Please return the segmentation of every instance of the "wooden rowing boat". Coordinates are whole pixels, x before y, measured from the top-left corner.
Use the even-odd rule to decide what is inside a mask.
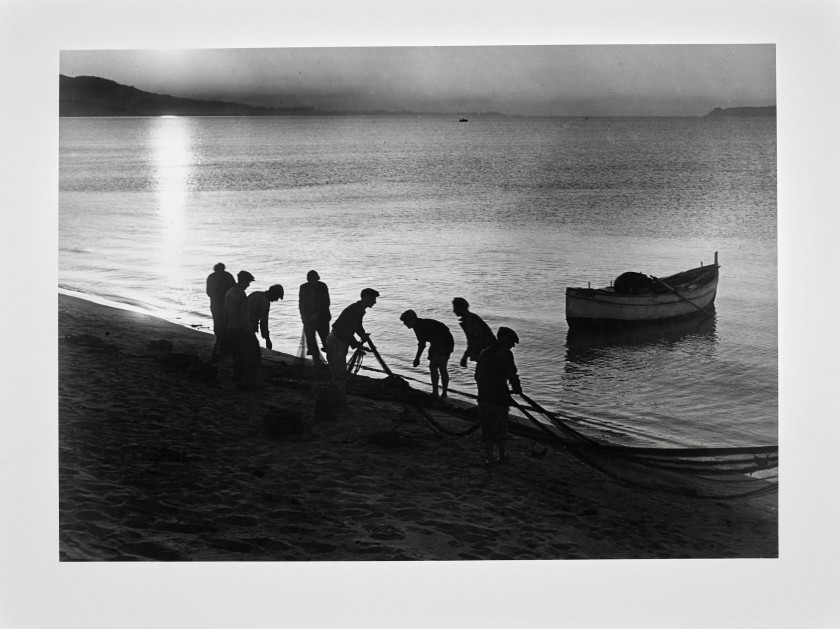
[[[714,311],[714,304],[719,278],[718,256],[716,251],[714,264],[695,268],[662,278],[635,273],[625,273],[619,276],[611,286],[604,288],[566,287],[566,318],[570,328],[601,327],[627,327],[631,325],[654,323],[697,316],[711,316]]]

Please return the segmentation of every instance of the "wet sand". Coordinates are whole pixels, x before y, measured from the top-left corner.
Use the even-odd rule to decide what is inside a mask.
[[[778,556],[777,495],[728,501],[690,498],[628,486],[593,469],[559,449],[544,447],[523,436],[512,436],[510,464],[486,468],[478,431],[457,439],[434,430],[407,403],[350,395],[353,417],[336,423],[316,419],[314,393],[320,381],[309,367],[296,365],[292,358],[264,351],[261,390],[245,392],[234,391],[230,361],[223,361],[215,378],[206,377],[193,363],[209,357],[213,339],[208,334],[148,316],[59,295],[59,555],[61,561],[302,561],[716,558],[766,558]],[[446,425],[455,432],[469,427],[466,421],[450,417]]]

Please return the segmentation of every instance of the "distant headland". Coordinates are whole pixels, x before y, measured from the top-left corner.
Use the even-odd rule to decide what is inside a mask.
[[[197,116],[412,116],[426,115],[431,116],[457,115],[464,121],[474,117],[501,117],[506,115],[494,111],[449,113],[424,111],[354,110],[320,110],[313,107],[265,107],[221,101],[184,98],[149,92],[104,78],[93,76],[72,77],[59,74],[59,117],[92,117]],[[776,106],[752,107],[716,108],[701,117],[776,117]]]
[[[183,98],[148,92],[107,79],[93,76],[71,77],[59,74],[60,85],[59,96],[59,117],[160,116],[168,115],[181,116],[317,116],[362,115],[393,116],[421,115],[412,111],[352,111],[320,110],[310,107],[261,107],[221,101],[209,101]],[[468,116],[504,116],[496,112],[468,112]],[[425,112],[429,115],[445,115]]]
[[[708,113],[705,117],[776,117],[776,106],[766,106],[764,107],[753,107],[717,108]]]

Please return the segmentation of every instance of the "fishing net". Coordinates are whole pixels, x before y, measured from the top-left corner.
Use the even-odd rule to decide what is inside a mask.
[[[600,442],[574,429],[559,414],[547,411],[526,396],[522,396],[531,406],[515,405],[537,428],[584,462],[619,480],[648,488],[691,496],[710,498],[735,498],[759,495],[776,491],[778,487],[778,446],[765,446],[718,448],[663,448],[622,446]],[[549,424],[539,422],[530,411],[535,410],[549,420]]]
[[[693,497],[717,499],[742,498],[778,491],[778,446],[762,446],[719,448],[697,448],[635,447],[605,443],[576,430],[572,425],[574,418],[563,413],[548,411],[526,395],[521,395],[528,405],[513,404],[523,417],[512,417],[510,431],[537,441],[557,444],[590,466],[622,482],[645,488]],[[431,409],[423,404],[424,395],[404,382],[402,387],[394,387],[392,380],[406,378],[390,373],[378,388],[377,397],[398,399],[412,404],[424,419],[437,430],[454,437],[466,436],[478,428],[477,423],[465,430],[455,431],[446,428],[435,416],[444,414],[475,422],[475,409],[436,406]],[[381,371],[371,367],[361,367],[359,355],[358,362],[350,361],[355,370]],[[449,389],[451,393],[474,400],[474,395]],[[542,416],[543,420],[537,419],[534,414]]]

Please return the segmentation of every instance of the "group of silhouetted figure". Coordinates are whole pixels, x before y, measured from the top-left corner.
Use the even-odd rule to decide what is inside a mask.
[[[206,291],[210,299],[215,339],[211,361],[218,361],[228,355],[232,356],[235,385],[240,391],[257,387],[261,353],[257,332],[263,338],[267,349],[273,349],[267,322],[271,304],[284,298],[284,288],[278,283],[263,291],[244,292],[256,278],[247,271],[240,271],[235,279],[219,262],[207,279]],[[481,317],[469,310],[469,303],[460,296],[452,300],[453,310],[466,337],[467,346],[460,360],[461,367],[467,367],[468,361],[474,361],[483,440],[485,445],[488,464],[507,461],[508,457],[505,446],[511,393],[522,393],[512,349],[520,340],[512,328],[500,327],[495,335]],[[375,305],[380,294],[373,288],[362,289],[359,300],[345,307],[332,324],[329,290],[316,271],[310,270],[299,290],[299,308],[307,351],[316,367],[324,368],[323,349],[333,385],[343,412],[348,412],[346,386],[350,373],[346,360],[350,349],[364,352],[366,343],[373,347],[362,321],[366,311]],[[448,326],[437,320],[420,318],[414,310],[407,310],[399,317],[404,325],[415,332],[418,347],[412,366],[418,367],[426,345],[433,396],[446,400],[449,384],[448,362],[456,344]],[[493,444],[498,448],[498,459],[494,458]]]

